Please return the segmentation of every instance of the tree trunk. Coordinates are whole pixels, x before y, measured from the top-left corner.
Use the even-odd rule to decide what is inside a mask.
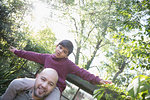
[[[94,59],[95,56],[97,52],[100,47],[102,40],[98,41],[95,49],[92,56],[91,55],[91,59],[87,62],[86,67],[87,71],[89,69],[91,64]]]
[[[120,68],[119,69],[119,70],[115,75],[113,78],[112,82],[115,82],[116,79],[119,75],[120,74],[122,73],[124,69],[126,64],[125,61],[124,61]]]

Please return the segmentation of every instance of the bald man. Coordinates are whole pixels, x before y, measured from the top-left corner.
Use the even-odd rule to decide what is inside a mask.
[[[56,91],[54,90],[59,88],[56,88],[56,84],[58,80],[58,75],[56,71],[54,69],[50,68],[45,68],[45,69],[41,71],[42,72],[38,74],[34,82],[32,81],[34,80],[31,80],[31,84],[29,81],[29,85],[30,84],[34,86],[31,88],[22,90],[23,89],[19,88],[21,90],[14,91],[16,93],[13,93],[13,95],[16,94],[16,96],[15,97],[11,97],[11,95],[7,96],[8,95],[3,95],[2,98],[2,100],[6,100],[6,99],[8,100],[13,98],[15,100],[46,100],[45,98],[50,94],[53,92],[54,92]],[[13,81],[12,81],[9,86],[8,88],[13,86],[17,88],[17,85],[16,87],[14,83],[13,85]],[[14,81],[19,80],[21,79],[17,79]],[[5,93],[7,94],[11,94],[12,93]],[[7,90],[5,91],[7,92]]]

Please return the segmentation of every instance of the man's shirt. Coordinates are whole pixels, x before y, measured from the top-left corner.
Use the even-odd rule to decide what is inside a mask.
[[[32,97],[32,90],[25,90],[27,91],[22,91],[16,95],[15,99],[13,100],[34,100]]]

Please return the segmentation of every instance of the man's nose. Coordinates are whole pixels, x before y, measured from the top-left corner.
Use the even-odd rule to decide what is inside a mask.
[[[48,84],[47,82],[43,82],[42,85],[43,88],[46,88]]]

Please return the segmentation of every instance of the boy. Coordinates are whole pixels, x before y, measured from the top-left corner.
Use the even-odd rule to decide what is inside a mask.
[[[83,79],[88,81],[93,84],[99,84],[110,83],[109,81],[105,81],[101,79],[97,76],[95,76],[87,71],[81,68],[80,68],[67,58],[72,53],[73,49],[73,45],[71,41],[67,40],[63,40],[56,46],[55,53],[53,54],[43,54],[29,51],[19,50],[15,49],[17,48],[12,47],[11,46],[10,51],[17,55],[19,57],[42,64],[44,64],[44,68],[52,68],[56,70],[58,74],[59,78],[57,83],[57,87],[60,89],[56,92],[55,93],[60,95],[57,97],[55,96],[56,99],[54,100],[59,100],[60,98],[61,93],[63,92],[66,86],[66,82],[65,81],[68,73],[69,74],[74,74],[82,78]],[[48,95],[49,100],[51,100]],[[27,84],[27,82],[22,82],[25,83]],[[19,81],[18,83],[15,84],[19,84]]]

